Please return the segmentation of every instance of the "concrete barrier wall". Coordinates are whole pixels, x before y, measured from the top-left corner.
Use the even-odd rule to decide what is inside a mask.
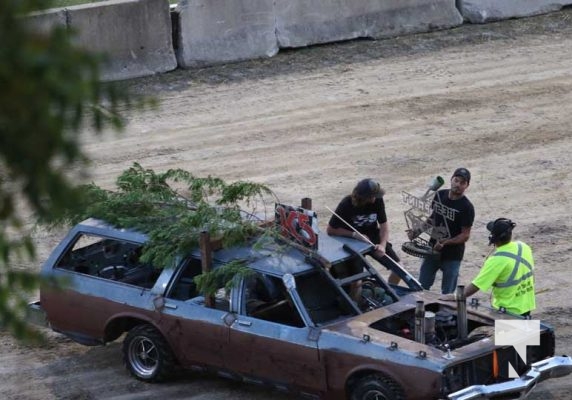
[[[537,15],[560,10],[564,6],[572,4],[572,0],[457,0],[457,5],[465,20],[472,23],[484,23],[493,21]]]
[[[276,2],[276,25],[277,39],[280,47],[298,47],[307,45],[365,37],[372,38],[384,38],[407,34],[450,28],[462,24],[463,20],[455,5],[455,0],[290,0]]]
[[[175,10],[179,15],[179,22],[177,42],[177,59],[180,67],[190,67],[256,58],[274,56],[278,51],[278,46],[276,41],[275,30],[274,0],[181,0]]]
[[[178,68],[172,42],[172,34],[169,5],[168,0],[113,0],[59,9],[54,9],[30,16],[29,20],[33,27],[41,31],[45,31],[55,24],[64,24],[77,33],[75,40],[78,46],[106,56],[106,61],[102,66],[102,80],[119,80],[145,76],[170,71]]]
[[[177,66],[176,60],[172,43],[172,34],[169,4],[168,0],[114,0],[89,5],[70,7],[68,11],[68,26],[78,32],[77,43],[81,46],[95,51],[104,53],[109,57],[103,68],[104,79],[115,80],[144,76],[174,70]]]
[[[449,28],[462,24],[463,20],[475,23],[534,15],[554,11],[571,4],[572,0],[181,0],[170,16],[169,0],[113,0],[66,8],[54,9],[27,16],[30,25],[43,33],[55,25],[66,26],[77,31],[76,43],[87,49],[106,54],[109,60],[102,66],[102,80],[120,80],[170,71],[178,67],[185,68],[273,56],[281,48],[298,47],[364,37],[382,38]]]
[[[65,9],[53,9],[48,11],[33,13],[26,17],[27,23],[37,32],[44,34],[49,34],[52,29],[57,26],[66,27],[66,13]]]
[[[179,17],[179,34],[177,40],[177,58],[180,66],[185,68],[275,55],[279,48],[304,46],[363,37],[380,38],[454,27],[462,24],[463,20],[455,5],[456,0],[231,0],[182,0],[176,7]]]

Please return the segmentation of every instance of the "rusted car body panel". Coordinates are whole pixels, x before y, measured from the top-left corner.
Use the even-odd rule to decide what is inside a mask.
[[[196,290],[192,279],[200,273],[200,251],[180,259],[177,265],[151,270],[131,258],[148,239],[140,233],[113,228],[100,221],[90,219],[74,227],[58,246],[43,266],[42,273],[52,278],[66,278],[67,286],[63,289],[45,289],[41,291],[40,302],[51,328],[87,345],[104,344],[141,325],[150,325],[164,338],[177,362],[184,367],[204,368],[243,380],[263,383],[326,399],[348,399],[355,385],[364,377],[379,374],[399,387],[404,399],[438,399],[475,384],[491,384],[492,356],[494,350],[512,361],[522,375],[531,363],[554,356],[554,332],[548,325],[542,325],[541,345],[530,351],[527,363],[519,360],[514,349],[496,347],[490,333],[485,330],[500,316],[496,311],[478,304],[467,305],[469,331],[480,333],[461,342],[452,339],[457,329],[449,322],[439,323],[442,330],[426,340],[416,340],[411,331],[416,309],[421,302],[428,311],[453,321],[457,312],[455,304],[440,301],[435,293],[385,286],[385,297],[360,306],[351,303],[342,283],[347,282],[309,261],[306,253],[294,247],[277,254],[247,247],[220,250],[213,253],[215,267],[237,259],[246,260],[256,276],[242,279],[230,291],[217,296],[215,307],[206,307],[204,299]],[[320,242],[319,257],[332,270],[352,262],[362,262],[360,257],[372,250],[370,245],[355,240],[324,237]],[[296,284],[286,288],[282,282],[286,276],[292,276]],[[496,381],[509,381],[504,370],[501,375]]]

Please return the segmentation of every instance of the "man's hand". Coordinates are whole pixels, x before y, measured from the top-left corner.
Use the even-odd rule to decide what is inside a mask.
[[[440,252],[443,248],[445,244],[444,243],[444,242],[439,241],[437,242],[436,242],[433,248],[435,251]]]
[[[470,283],[464,288],[464,292],[463,294],[465,298],[466,299],[479,291],[479,288],[472,283]],[[449,294],[443,295],[439,297],[440,300],[449,301],[455,301],[457,300],[456,295],[456,293],[453,293]]]
[[[385,256],[386,252],[385,251],[385,247],[378,244],[379,245],[375,245],[374,249],[374,253],[377,258],[381,258],[381,257]]]
[[[351,237],[358,240],[369,243],[369,238],[366,236],[358,232],[352,232],[352,236]]]

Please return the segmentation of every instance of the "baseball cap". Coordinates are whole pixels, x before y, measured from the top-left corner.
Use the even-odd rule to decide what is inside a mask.
[[[496,238],[503,234],[503,233],[511,231],[517,224],[509,219],[505,218],[499,218],[495,220],[488,222],[486,226],[487,230],[491,232],[491,236]]]
[[[359,181],[355,189],[356,194],[362,197],[369,197],[374,196],[377,198],[382,198],[384,192],[381,188],[379,183],[372,179],[367,178]]]
[[[468,169],[464,168],[457,168],[454,172],[452,176],[454,177],[456,176],[461,177],[468,183],[470,182],[471,176],[471,175]]]

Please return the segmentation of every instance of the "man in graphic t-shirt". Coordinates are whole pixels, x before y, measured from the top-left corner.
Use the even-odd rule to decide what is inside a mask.
[[[344,197],[336,208],[335,213],[331,218],[327,227],[327,233],[331,235],[351,237],[362,240],[364,239],[342,221],[348,222],[356,230],[367,237],[376,246],[372,256],[383,265],[390,269],[386,255],[399,262],[399,258],[388,241],[389,231],[383,198],[384,192],[379,183],[372,179],[363,179],[356,185],[351,194]],[[399,282],[399,277],[392,273],[388,279],[389,283],[395,284]]]
[[[468,241],[475,216],[474,206],[464,194],[470,183],[471,173],[465,168],[457,168],[452,175],[450,189],[439,190],[433,199],[431,219],[434,226],[448,233],[447,237],[439,241],[432,239],[430,244],[438,255],[424,259],[421,266],[419,280],[425,290],[429,290],[433,284],[438,270],[442,271],[442,279],[441,290],[442,294],[453,293],[456,289],[459,272],[465,249],[465,242]],[[411,240],[416,236],[416,232],[409,231],[408,235]]]

